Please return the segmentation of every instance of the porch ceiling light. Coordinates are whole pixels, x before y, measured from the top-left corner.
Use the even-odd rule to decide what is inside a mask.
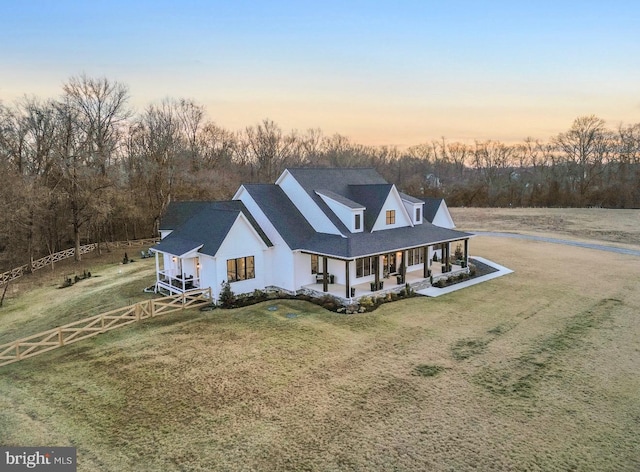
[[[172,259],[173,262],[176,262],[177,261],[177,257],[175,256],[173,256]]]

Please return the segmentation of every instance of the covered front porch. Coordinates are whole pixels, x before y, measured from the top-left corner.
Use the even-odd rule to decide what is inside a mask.
[[[338,264],[338,260],[333,259],[333,274],[328,271],[330,257],[320,258],[316,282],[302,286],[302,291],[316,297],[330,295],[350,302],[366,296],[378,296],[393,292],[398,292],[408,285],[415,290],[428,287],[438,279],[468,271],[468,238],[395,251],[349,260],[343,260]],[[451,254],[451,243],[458,243],[454,255]],[[345,273],[337,273],[336,269],[341,264]]]
[[[201,287],[200,274],[200,263],[198,255],[195,251],[190,251],[186,254],[178,255],[171,254],[158,251],[154,251],[155,255],[157,277],[155,291],[170,294],[168,295],[179,294]]]
[[[439,264],[433,266],[431,276],[424,277],[423,269],[407,271],[403,283],[397,274],[390,275],[380,280],[381,283],[378,289],[370,282],[356,283],[351,285],[349,291],[350,296],[346,298],[347,286],[343,283],[329,283],[327,287],[327,291],[324,291],[322,283],[316,283],[303,286],[303,291],[316,297],[320,297],[326,295],[330,295],[337,298],[349,301],[356,301],[362,297],[382,296],[388,293],[396,293],[405,288],[407,283],[413,290],[417,290],[431,286],[431,277],[436,281],[442,277],[447,277],[467,271],[466,267],[458,264],[451,264],[451,271],[442,273],[442,266]]]

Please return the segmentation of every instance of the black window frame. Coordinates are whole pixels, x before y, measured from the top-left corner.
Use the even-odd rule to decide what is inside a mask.
[[[228,260],[227,261],[227,279],[229,283],[253,279],[255,278],[255,256],[247,256]]]
[[[366,277],[375,273],[375,256],[367,256],[369,257],[357,258],[356,261],[356,278]]]

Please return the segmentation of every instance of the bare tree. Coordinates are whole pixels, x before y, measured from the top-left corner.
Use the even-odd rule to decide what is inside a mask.
[[[602,164],[608,152],[608,139],[604,120],[593,115],[576,118],[570,130],[565,133],[561,133],[555,137],[553,141],[564,154],[567,161],[571,166],[570,170],[572,178],[571,183],[577,182],[579,197],[579,204],[584,204],[586,195],[595,179],[602,172]]]
[[[70,79],[63,87],[66,102],[74,109],[79,131],[83,131],[84,151],[88,153],[87,164],[98,167],[104,176],[119,142],[119,132],[125,120],[131,116],[131,112],[126,105],[129,97],[128,89],[125,85],[118,82],[112,82],[105,78],[90,78],[85,75],[81,75]]]
[[[245,137],[246,141],[258,168],[258,174],[261,181],[270,182],[279,174],[292,158],[295,147],[296,139],[295,133],[285,136],[279,126],[273,120],[265,119],[254,127],[247,127],[245,131]]]

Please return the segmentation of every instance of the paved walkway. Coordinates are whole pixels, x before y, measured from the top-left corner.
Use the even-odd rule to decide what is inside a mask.
[[[513,233],[493,232],[474,231],[471,233],[481,236],[500,237],[531,240],[548,243],[561,244],[578,247],[605,251],[634,256],[640,256],[640,250],[630,249],[600,244],[554,238]]]
[[[487,281],[499,277],[506,275],[514,271],[484,258],[476,256],[473,256],[473,258],[497,269],[497,272],[478,277],[462,282],[457,283],[443,288],[431,287],[416,291],[416,293],[422,295],[430,297],[436,297]]]

